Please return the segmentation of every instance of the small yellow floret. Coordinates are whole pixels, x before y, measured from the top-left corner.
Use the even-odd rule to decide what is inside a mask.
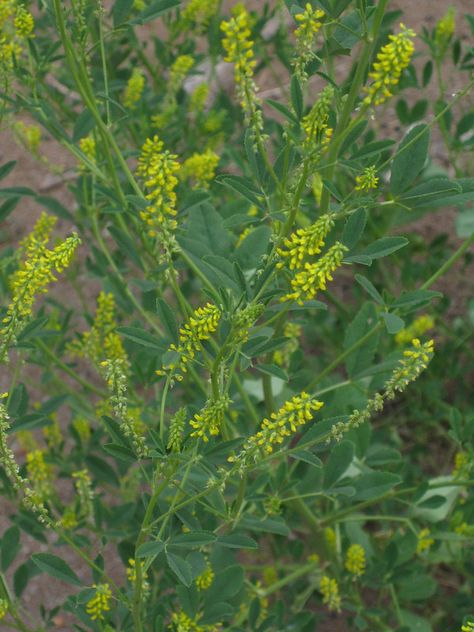
[[[110,609],[110,601],[112,597],[112,593],[109,586],[106,582],[105,584],[93,585],[95,589],[95,596],[86,603],[86,611],[92,620],[104,620],[106,611],[107,613]]]
[[[329,610],[339,612],[341,608],[341,598],[339,592],[339,588],[336,580],[332,579],[325,575],[322,578],[320,584],[320,591],[323,597],[323,603],[327,605]]]
[[[354,544],[349,547],[346,555],[345,566],[346,570],[347,570],[356,577],[360,577],[364,574],[366,565],[366,557],[364,548],[358,544]]]

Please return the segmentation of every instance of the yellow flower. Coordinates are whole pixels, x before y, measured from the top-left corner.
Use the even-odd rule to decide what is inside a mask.
[[[123,99],[124,106],[132,110],[136,108],[137,103],[140,101],[145,85],[145,77],[139,68],[134,68],[132,74],[127,83]]]
[[[344,253],[348,250],[342,243],[337,241],[320,259],[313,263],[306,262],[303,268],[299,270],[291,280],[291,285],[292,291],[280,299],[282,301],[295,301],[302,306],[304,302],[315,298],[319,290],[326,291],[327,282],[333,280],[332,273],[341,266],[344,257]]]
[[[389,380],[385,385],[385,396],[389,399],[393,399],[395,395],[396,391],[400,392],[404,390],[409,383],[415,380],[428,365],[432,358],[434,353],[434,341],[432,340],[422,344],[418,338],[412,341],[412,348],[404,351],[403,358]]]
[[[36,449],[26,455],[26,469],[28,477],[32,484],[34,491],[42,501],[50,496],[52,491],[51,482],[52,471],[51,466],[45,463],[44,454],[41,450]]]
[[[200,412],[195,414],[194,418],[190,422],[191,427],[195,429],[191,433],[191,437],[202,438],[204,442],[208,442],[208,435],[213,436],[218,435],[221,430],[224,420],[225,413],[229,406],[231,400],[226,396],[222,396],[207,401],[204,407]]]
[[[456,24],[455,25],[456,11],[455,7],[450,6],[444,16],[440,19],[435,28],[434,41],[438,56],[443,57],[445,54],[449,43],[454,33]]]
[[[187,412],[185,406],[177,411],[171,419],[168,438],[167,448],[173,452],[179,452],[181,449],[183,435],[187,416]]]
[[[274,352],[273,358],[275,363],[280,366],[286,367],[288,366],[292,355],[299,347],[299,342],[298,340],[301,335],[302,331],[301,325],[290,321],[285,324],[283,333],[284,337],[288,338],[288,342],[282,347]]]
[[[461,632],[474,632],[474,621],[467,621],[467,622],[463,624],[461,628]]]
[[[316,145],[324,140],[323,132],[327,129],[331,103],[334,95],[334,88],[331,86],[326,86],[308,114],[301,120],[301,126],[305,134],[305,138],[303,144],[306,149],[314,150]]]
[[[91,135],[84,137],[79,140],[79,147],[84,155],[92,164],[96,165],[96,145],[94,137]],[[82,171],[87,171],[87,166],[81,162],[79,165],[79,169]]]
[[[24,147],[36,157],[39,157],[39,151],[41,140],[41,129],[36,125],[28,125],[21,121],[16,121],[13,126],[14,131],[17,137]]]
[[[339,612],[341,608],[341,599],[337,582],[335,579],[332,579],[325,575],[322,578],[320,584],[320,591],[323,597],[323,603],[327,605],[329,610]]]
[[[60,447],[63,441],[63,437],[59,423],[56,418],[53,423],[43,428],[43,435],[49,448],[54,449]]]
[[[435,541],[430,535],[430,531],[428,528],[424,528],[418,533],[417,553],[421,554],[425,551],[429,550]]]
[[[226,52],[225,62],[234,63],[234,77],[238,93],[247,123],[252,125],[255,131],[261,131],[263,127],[263,122],[256,86],[253,79],[256,63],[253,50],[254,43],[251,38],[251,25],[250,16],[245,7],[239,5],[238,10],[234,10],[234,16],[228,21],[222,22],[221,29],[225,36],[222,42],[223,47]]]
[[[203,111],[207,101],[209,93],[209,85],[205,82],[201,82],[195,89],[192,94],[190,98],[189,105],[189,110],[194,113],[200,113]]]
[[[305,66],[314,56],[313,49],[316,37],[322,25],[321,21],[325,15],[324,11],[312,7],[310,3],[306,3],[304,12],[295,15],[295,19],[299,24],[294,33],[296,41],[296,55],[293,62],[297,76],[302,80],[306,80]]]
[[[468,477],[470,471],[474,464],[472,459],[467,452],[460,451],[456,453],[454,460],[454,467],[452,473],[453,477],[458,478]]]
[[[324,537],[326,541],[326,543],[328,547],[331,552],[336,552],[337,550],[337,536],[335,530],[330,527],[326,527],[324,530]]]
[[[5,617],[8,612],[9,608],[9,604],[7,600],[5,599],[0,599],[0,620],[1,620]]]
[[[195,585],[199,591],[204,591],[209,589],[213,582],[215,575],[211,565],[207,561],[205,570],[195,579]]]
[[[175,632],[221,632],[221,624],[211,625],[200,625],[199,621],[202,617],[201,613],[196,614],[194,618],[192,618],[186,614],[183,610],[177,612],[173,612],[171,616],[172,628]]]
[[[193,57],[189,55],[181,55],[176,58],[170,69],[170,73],[167,84],[167,89],[174,94],[176,94],[183,82],[185,78],[194,65],[195,62]]]
[[[183,10],[181,14],[184,26],[189,26],[193,23],[202,28],[206,27],[212,18],[217,13],[219,6],[219,0],[190,0]]]
[[[92,620],[104,620],[106,612],[110,611],[110,601],[112,597],[112,593],[109,585],[106,583],[104,584],[94,584],[92,588],[95,588],[95,595],[86,603],[86,611]]]
[[[325,244],[325,239],[331,229],[334,225],[334,218],[329,214],[325,214],[318,219],[314,224],[307,228],[300,228],[284,241],[284,247],[277,249],[277,253],[284,258],[288,258],[290,270],[301,269],[304,260],[309,256],[313,256],[320,253]],[[277,265],[281,268],[284,264],[282,262]]]
[[[155,135],[152,140],[148,138],[144,145],[138,162],[137,173],[142,180],[147,191],[145,196],[149,203],[148,208],[140,212],[140,216],[146,226],[149,236],[157,239],[169,257],[176,246],[172,234],[178,224],[175,219],[176,213],[176,196],[175,189],[178,183],[176,175],[179,169],[179,164],[176,160],[177,156],[164,149],[164,143]]]
[[[179,380],[182,374],[186,372],[187,366],[195,357],[195,353],[201,349],[201,341],[208,340],[211,334],[216,331],[221,315],[219,308],[209,303],[206,306],[197,308],[189,319],[179,331],[179,340],[178,345],[173,344],[169,346],[169,351],[173,351],[178,355],[177,359],[169,363],[163,365],[163,370],[157,372],[160,376],[168,372]]]
[[[16,4],[15,0],[3,0],[0,4],[0,29],[2,29],[9,18],[13,16],[15,12]]]
[[[356,577],[360,577],[364,574],[366,565],[366,557],[364,548],[360,545],[356,544],[352,544],[349,548],[346,555],[345,566],[346,570],[347,570]]]
[[[365,168],[362,174],[356,177],[356,184],[355,191],[368,191],[377,188],[379,179],[376,175],[376,170],[375,166],[370,166]]]
[[[209,149],[202,153],[195,153],[189,158],[185,160],[180,173],[182,177],[190,179],[194,182],[193,188],[202,188],[206,189],[209,187],[209,183],[214,179],[216,168],[219,162],[219,157],[216,153]]]
[[[22,38],[33,37],[34,23],[34,19],[31,13],[23,6],[17,6],[16,16],[14,20],[14,26],[16,30],[17,37]]]
[[[149,582],[147,581],[148,575],[144,570],[144,562],[140,561],[139,563],[141,571],[142,587],[142,596],[145,600],[149,594],[150,588]],[[136,562],[132,558],[128,560],[129,566],[126,570],[127,578],[130,583],[135,586],[137,579]]]
[[[254,435],[248,438],[244,445],[244,451],[236,458],[231,457],[232,461],[245,459],[247,453],[251,453],[260,448],[264,450],[267,454],[271,454],[276,446],[281,445],[286,438],[297,432],[300,427],[313,419],[313,411],[319,410],[324,404],[304,392],[301,393],[285,403],[278,411],[271,414],[269,419],[265,418],[262,422],[259,431]]]
[[[410,38],[415,37],[415,32],[404,25],[400,24],[400,32],[396,35],[389,35],[389,43],[382,47],[377,56],[377,60],[374,64],[372,70],[369,74],[369,78],[372,79],[372,83],[365,89],[368,94],[364,100],[364,104],[377,106],[383,103],[392,96],[392,90],[399,82],[402,72],[409,64],[415,48],[413,43]]]
[[[434,327],[435,323],[434,319],[430,315],[424,314],[416,318],[410,326],[403,329],[398,332],[395,337],[396,344],[403,345],[410,343],[413,339],[422,335]]]

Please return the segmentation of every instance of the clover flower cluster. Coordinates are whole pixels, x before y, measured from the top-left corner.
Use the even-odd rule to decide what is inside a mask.
[[[26,40],[34,37],[34,19],[31,13],[26,9],[24,5],[19,3],[15,0],[2,0],[0,7],[0,80],[3,82],[5,90],[9,88],[12,73],[15,61],[18,61],[23,51]]]
[[[204,407],[200,412],[195,414],[193,418],[190,422],[191,427],[194,429],[191,433],[191,437],[200,438],[205,442],[209,442],[209,436],[216,436],[220,433],[224,420],[225,414],[229,407],[231,401],[227,395],[221,395],[217,397],[214,397],[207,401]]]
[[[130,77],[127,83],[123,98],[123,102],[124,106],[132,110],[136,109],[138,103],[142,96],[145,85],[145,77],[142,71],[138,68],[134,68]]]
[[[447,49],[455,30],[456,22],[456,8],[450,6],[444,16],[439,20],[435,28],[434,37],[434,42],[437,55],[441,58],[446,54]]]
[[[431,531],[427,528],[423,528],[418,534],[418,538],[416,551],[419,555],[430,549],[435,542],[435,541],[431,536]]]
[[[290,362],[291,357],[295,351],[299,348],[299,341],[302,331],[301,325],[288,321],[285,325],[283,332],[284,337],[288,338],[288,342],[282,347],[274,351],[273,359],[276,364],[283,367],[288,367]]]
[[[263,120],[260,108],[260,101],[257,96],[257,88],[254,81],[254,70],[256,65],[253,48],[254,44],[251,38],[251,22],[250,15],[241,4],[234,8],[234,16],[228,21],[222,22],[221,29],[225,36],[221,42],[226,53],[225,61],[229,62],[234,64],[234,77],[237,90],[246,121],[257,134],[263,130]]]
[[[328,576],[324,575],[321,580],[320,585],[320,591],[323,597],[323,603],[328,606],[328,610],[338,612],[341,610],[341,597],[339,592],[339,588],[336,579],[330,578]]]
[[[265,310],[265,306],[260,303],[255,305],[251,304],[235,312],[232,318],[232,329],[229,338],[230,345],[233,346],[246,342],[249,337],[250,330]]]
[[[286,438],[297,432],[299,428],[313,419],[313,412],[319,410],[324,404],[310,396],[305,391],[286,402],[278,411],[271,414],[269,419],[265,418],[262,422],[259,430],[256,434],[249,437],[244,444],[243,449],[238,455],[229,457],[228,461],[245,465],[252,459],[257,459],[261,449],[266,454],[271,454],[275,448],[283,443]]]
[[[45,218],[44,214],[38,221],[29,237],[20,244],[20,251],[24,253],[24,258],[20,263],[18,270],[12,275],[10,281],[12,296],[12,300],[3,319],[0,331],[0,361],[7,359],[8,347],[15,343],[17,337],[33,314],[33,308],[37,295],[46,293],[49,284],[57,280],[53,272],[61,273],[70,263],[77,247],[81,242],[76,232],[53,249],[46,248],[53,223]]]
[[[206,567],[202,573],[196,577],[195,582],[196,587],[199,591],[203,591],[208,590],[211,586],[214,580],[215,574],[210,563],[206,559]]]
[[[203,81],[194,90],[191,95],[189,102],[189,111],[198,114],[204,111],[209,94],[209,84]]]
[[[219,162],[219,157],[215,152],[208,148],[204,153],[195,153],[190,157],[184,161],[179,174],[184,178],[189,179],[193,181],[193,188],[199,188],[208,189],[210,182],[214,179],[217,166]]]
[[[94,165],[96,164],[97,158],[96,143],[94,138],[90,133],[88,136],[82,137],[79,141],[79,147],[82,152],[89,162]],[[88,165],[80,161],[79,166],[79,170],[84,173],[88,172]]]
[[[306,150],[313,151],[318,145],[322,145],[326,146],[330,139],[332,133],[332,129],[328,127],[328,123],[330,111],[330,107],[334,96],[334,88],[329,85],[324,88],[321,94],[312,107],[309,113],[301,120],[301,125],[305,135],[303,146]]]
[[[201,348],[201,342],[209,339],[212,333],[216,332],[221,316],[221,312],[218,307],[208,302],[204,307],[197,308],[187,322],[179,329],[179,340],[177,345],[173,343],[170,346],[168,352],[173,352],[177,358],[163,364],[162,370],[157,371],[158,376],[168,374],[180,381],[187,370],[187,366],[192,362],[196,354]]]
[[[434,327],[435,322],[432,316],[426,314],[422,314],[414,320],[411,325],[399,331],[395,336],[395,340],[398,345],[404,345],[410,343],[413,339],[423,335]]]
[[[318,33],[322,25],[322,20],[325,15],[324,11],[312,7],[310,3],[306,3],[304,12],[295,15],[295,20],[299,23],[294,33],[296,44],[296,55],[293,61],[296,74],[301,81],[307,81],[307,74],[305,71],[305,65],[315,57],[313,50]]]
[[[367,95],[364,100],[365,105],[378,105],[383,104],[386,100],[392,96],[392,90],[399,83],[401,75],[404,69],[408,67],[415,49],[414,45],[411,39],[416,36],[415,32],[404,25],[400,24],[400,31],[398,34],[389,36],[389,43],[382,47],[377,56],[376,62],[374,62],[372,71],[369,73],[369,77],[372,81],[366,89]]]
[[[185,407],[183,407],[176,412],[171,419],[170,422],[168,437],[167,449],[177,454],[181,449],[184,431],[187,418],[187,411]]]
[[[359,577],[363,575],[365,571],[366,565],[366,556],[364,548],[358,544],[354,544],[349,547],[346,554],[345,565],[346,570],[350,573],[355,577]]]
[[[457,479],[462,478],[468,478],[471,470],[474,468],[474,461],[471,457],[469,453],[464,451],[460,451],[455,454],[454,461],[454,467],[452,471],[452,476]]]
[[[362,174],[356,176],[356,184],[355,191],[368,191],[377,188],[379,180],[376,174],[376,166],[370,166],[365,168]]]
[[[331,214],[325,214],[319,218],[316,222],[307,228],[301,228],[292,233],[284,242],[284,247],[277,248],[277,253],[285,259],[288,259],[288,265],[290,270],[300,269],[304,261],[309,257],[319,254],[324,246],[326,237],[334,225],[334,220]],[[285,264],[281,262],[276,265],[281,269]]]
[[[383,410],[386,399],[393,399],[397,392],[401,392],[426,369],[434,353],[434,344],[432,340],[422,344],[419,339],[412,339],[412,348],[404,351],[403,357],[400,361],[389,379],[385,384],[382,392],[377,392],[373,397],[369,399],[363,410],[354,410],[347,420],[338,422],[331,427],[331,438],[339,442],[345,433],[354,428],[356,428],[367,422],[376,414]]]
[[[164,250],[167,262],[177,247],[176,241],[173,233],[177,226],[175,218],[177,214],[176,207],[176,196],[175,189],[178,183],[177,173],[179,169],[179,164],[176,160],[177,156],[164,149],[164,143],[155,135],[152,139],[147,139],[144,145],[138,162],[137,173],[142,180],[147,191],[145,198],[150,203],[148,207],[140,212],[140,217],[145,224],[150,237],[155,238]]]
[[[30,152],[35,158],[39,159],[40,157],[39,151],[42,137],[41,128],[36,125],[28,125],[22,121],[15,121],[13,125],[13,130],[16,137],[26,150]]]
[[[206,28],[211,20],[217,13],[219,5],[219,0],[190,0],[181,13],[182,22],[183,26],[187,27],[194,25],[200,30]]]
[[[202,617],[201,613],[197,614],[192,618],[182,610],[172,613],[171,617],[172,629],[176,632],[221,632],[222,628],[220,623],[210,625],[200,624],[199,622]]]
[[[95,595],[86,603],[86,612],[94,622],[96,620],[103,621],[107,612],[110,611],[110,603],[112,596],[112,592],[108,583],[102,584],[95,584],[92,586],[95,590]]]
[[[461,632],[474,632],[474,621],[468,621],[464,623],[463,623],[461,627]]]

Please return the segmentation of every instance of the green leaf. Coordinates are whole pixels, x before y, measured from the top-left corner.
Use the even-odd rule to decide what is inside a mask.
[[[368,257],[371,259],[378,259],[389,255],[405,246],[410,242],[404,237],[385,237],[375,241],[364,249],[360,254]]]
[[[395,197],[407,189],[420,173],[424,166],[427,158],[430,140],[430,131],[427,125],[423,124],[419,124],[412,128],[406,135],[402,141],[396,153],[392,164],[391,175],[391,191]]]
[[[142,558],[153,557],[159,554],[164,550],[165,546],[162,541],[157,540],[152,542],[147,542],[143,544],[138,548],[137,553],[137,557]]]
[[[166,302],[163,298],[158,298],[156,301],[156,307],[158,315],[165,331],[173,342],[177,343],[179,339],[178,327],[177,322],[172,309]]]
[[[393,335],[405,327],[405,322],[398,316],[392,313],[384,312],[380,314],[384,321],[388,333]]]
[[[279,102],[272,99],[267,99],[264,101],[272,107],[283,115],[286,119],[295,124],[298,124],[298,120],[292,112],[285,106]]]
[[[225,229],[221,215],[216,211],[212,205],[206,203],[194,208],[190,213],[186,228],[186,238],[194,242],[198,242],[201,248],[200,257],[205,254],[227,256],[231,248],[231,241],[229,232]]]
[[[140,256],[137,251],[134,243],[130,237],[121,229],[115,226],[109,226],[108,229],[109,232],[119,247],[120,252],[127,255],[142,271],[143,269],[143,264]]]
[[[406,628],[410,632],[433,632],[433,628],[428,620],[417,615],[411,612],[405,610],[401,610],[400,613],[401,622]]]
[[[358,500],[366,500],[378,497],[393,489],[397,485],[402,482],[401,476],[387,472],[380,472],[374,471],[365,473],[358,477],[354,484],[356,491],[356,495],[354,498]]]
[[[1,557],[1,567],[2,573],[6,571],[14,560],[20,549],[20,532],[17,526],[11,526],[4,534],[1,541],[0,553]]]
[[[456,232],[457,236],[463,238],[469,237],[470,235],[474,233],[474,210],[472,208],[458,214],[455,222]]]
[[[30,573],[29,569],[28,564],[24,563],[19,566],[16,570],[13,577],[13,586],[16,597],[20,597],[27,585],[30,578]]]
[[[258,364],[254,367],[262,373],[272,376],[276,377],[286,382],[289,380],[288,374],[280,367],[276,365],[272,364]]]
[[[365,303],[347,328],[344,340],[344,350],[348,350],[375,327],[377,323],[377,316],[375,308],[372,303]],[[370,366],[373,360],[378,344],[378,336],[374,335],[363,345],[351,353],[347,358],[345,364],[348,375],[352,378]]]
[[[237,192],[247,200],[259,207],[261,206],[261,201],[258,196],[262,193],[257,189],[256,189],[252,181],[242,176],[224,175],[216,177],[215,181]]]
[[[359,208],[348,217],[342,236],[342,243],[350,250],[358,243],[364,231],[367,221],[367,211],[363,208]]]
[[[175,554],[166,551],[166,557],[168,565],[173,572],[177,577],[181,583],[188,587],[190,586],[193,580],[192,568],[188,562],[181,557]]]
[[[233,533],[218,537],[217,543],[224,547],[228,548],[243,549],[258,549],[258,544],[255,540],[248,536],[243,534],[237,533]]]
[[[236,250],[236,257],[243,270],[250,270],[256,268],[261,261],[262,256],[266,254],[272,230],[266,226],[260,226],[250,232],[239,245]]]
[[[118,327],[116,331],[123,336],[142,346],[158,351],[163,352],[166,348],[161,339],[141,328],[135,327]]]
[[[119,460],[131,463],[136,463],[137,458],[133,451],[130,449],[121,445],[112,443],[107,443],[103,445],[104,451]]]
[[[384,305],[385,301],[373,284],[365,277],[359,274],[355,274],[355,279],[366,291],[378,304]]]
[[[181,4],[181,0],[155,0],[142,11],[137,18],[130,21],[130,24],[138,24],[142,25],[152,21],[166,12],[176,8]]]
[[[398,593],[401,600],[406,601],[416,601],[425,600],[431,597],[436,593],[438,586],[437,582],[428,574],[416,573],[403,578],[403,580],[397,583]]]
[[[284,536],[289,536],[290,531],[282,516],[263,518],[250,516],[246,516],[240,520],[239,525],[244,528],[253,531],[271,533]]]
[[[427,305],[433,298],[440,298],[444,295],[438,291],[424,290],[414,290],[416,291],[405,292],[391,305],[392,309],[399,309],[403,310],[412,309],[415,307],[419,307]]]
[[[0,180],[1,180],[7,176],[14,168],[16,164],[16,161],[10,161],[0,167]]]
[[[210,532],[200,531],[195,532],[180,534],[172,538],[169,543],[169,546],[177,546],[191,548],[195,548],[203,546],[208,545],[216,541],[217,537],[216,535]]]
[[[67,583],[78,586],[82,586],[82,582],[76,574],[63,559],[48,553],[36,553],[31,556],[32,560],[41,571],[49,575]]]
[[[333,487],[336,482],[340,479],[349,467],[352,462],[354,457],[355,447],[353,443],[346,440],[335,445],[331,451],[327,462],[324,468],[324,488],[329,489]]]
[[[125,22],[131,11],[135,0],[115,0],[114,7],[113,5],[112,12],[113,22],[114,28]]]
[[[434,200],[449,193],[461,193],[462,189],[461,185],[446,178],[436,178],[421,183],[410,189],[396,199],[405,206],[408,206],[412,209],[420,209],[426,207],[430,207]]]
[[[0,207],[0,222],[5,220],[11,213],[17,205],[21,197],[12,197],[3,203]]]
[[[241,291],[240,285],[235,277],[234,265],[227,259],[223,257],[214,255],[208,255],[203,258],[204,263],[209,266],[219,281],[219,285],[235,292],[238,297]]]
[[[311,465],[318,468],[323,468],[323,463],[318,457],[308,450],[299,450],[291,454],[292,458],[296,459]]]
[[[292,105],[298,120],[302,119],[304,106],[303,94],[301,86],[297,76],[295,74],[292,76],[290,89]]]

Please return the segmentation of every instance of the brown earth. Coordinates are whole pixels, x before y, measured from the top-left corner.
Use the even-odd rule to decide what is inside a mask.
[[[2,186],[27,186],[46,195],[54,196],[72,211],[75,202],[66,185],[68,169],[74,168],[74,161],[66,150],[47,137],[42,144],[42,152],[51,163],[65,167],[65,178],[53,176],[48,168],[40,164],[13,139],[10,132],[3,130],[0,134],[0,164],[13,160],[17,161],[17,167],[9,177],[2,182]],[[473,11],[472,0],[433,1],[429,0],[393,0],[389,4],[390,9],[400,9],[404,12],[403,21],[420,33],[423,25],[431,29],[451,4],[457,8],[460,23],[462,14]],[[68,593],[63,584],[43,575],[31,580],[24,594],[23,602],[31,614],[37,613],[39,605],[43,604],[49,609],[61,603]],[[29,198],[23,198],[21,203],[0,229],[0,243],[17,243],[31,228],[42,209]],[[428,215],[411,228],[429,240],[441,233],[447,233],[453,249],[461,242],[456,236],[454,228],[455,211],[444,211]],[[458,267],[439,284],[439,288],[450,296],[461,312],[465,309],[466,301],[472,293],[472,283]],[[270,71],[258,78],[262,91],[276,94],[282,89],[275,72]],[[30,537],[22,535],[22,549],[20,562],[28,558],[33,552],[46,551],[48,546],[39,543]],[[348,628],[343,617],[336,616],[330,622],[318,628],[318,632],[346,632]],[[433,143],[434,157],[440,166],[449,170],[450,166],[441,140],[435,137]],[[89,577],[88,572],[71,552],[64,548],[63,556],[80,576]],[[384,124],[387,128],[387,134],[400,135],[393,111],[387,108]],[[0,534],[10,526],[8,505],[3,500],[0,520]],[[67,620],[58,618],[56,629],[60,632],[70,632],[72,626]],[[0,393],[8,388],[9,380],[8,371],[0,372]],[[247,0],[246,6],[257,9],[263,4],[262,0]],[[70,226],[65,226],[60,219],[58,227],[70,230]],[[450,85],[448,90],[453,91],[461,86]],[[426,98],[436,98],[431,92],[427,92]],[[0,631],[10,629],[0,623]],[[464,27],[463,33],[466,38],[468,30]],[[231,6],[235,2],[225,2]],[[65,288],[59,288],[62,294]],[[7,575],[11,580],[11,571]],[[113,567],[110,572],[115,575]],[[114,563],[110,560],[112,568]]]

